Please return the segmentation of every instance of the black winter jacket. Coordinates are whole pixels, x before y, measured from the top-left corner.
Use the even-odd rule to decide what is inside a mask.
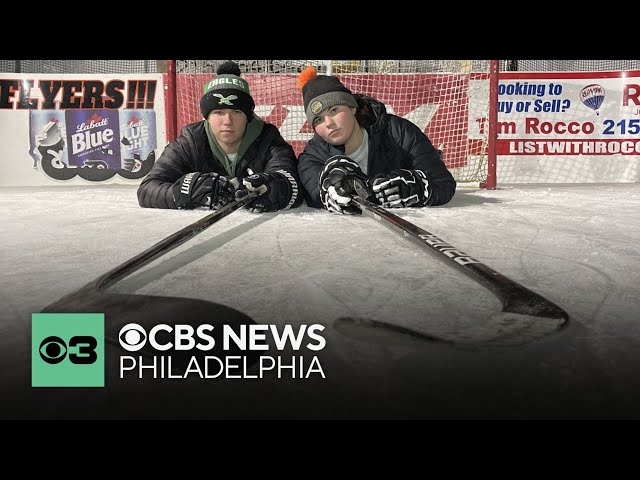
[[[387,113],[384,103],[362,95],[355,96],[368,104],[374,116],[373,122],[365,126],[369,136],[368,175],[371,179],[378,174],[384,174],[396,169],[419,169],[424,171],[429,181],[430,196],[426,206],[434,206],[448,203],[455,196],[456,182],[442,160],[439,151],[435,149],[429,138],[412,121]],[[310,207],[323,208],[320,197],[319,186],[319,176],[328,159],[335,155],[344,155],[344,146],[333,146],[325,141],[317,133],[309,141],[298,157],[298,172],[304,188],[305,200]]]
[[[205,128],[206,119],[185,126],[176,140],[168,144],[159,158],[139,185],[137,193],[139,204],[143,207],[177,209],[172,192],[172,184],[185,174],[192,172],[215,172],[221,175],[228,175],[220,161],[214,156],[210,147]],[[279,170],[287,171],[300,183],[297,173],[297,159],[292,146],[285,141],[276,126],[266,122],[259,136],[249,147],[236,166],[235,175],[240,180],[250,174],[246,169],[251,169],[253,173],[270,173]],[[298,189],[297,196],[292,206],[293,209],[302,203],[303,198]]]

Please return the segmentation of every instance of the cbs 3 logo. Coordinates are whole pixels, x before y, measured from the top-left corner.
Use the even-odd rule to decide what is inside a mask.
[[[97,355],[95,351],[97,344],[97,340],[91,336],[74,336],[69,339],[68,346],[62,338],[55,336],[48,336],[41,341],[39,349],[39,354],[43,361],[49,364],[57,364],[63,361],[67,356],[71,363],[78,364],[93,364],[97,359]],[[75,352],[69,350],[74,348]]]

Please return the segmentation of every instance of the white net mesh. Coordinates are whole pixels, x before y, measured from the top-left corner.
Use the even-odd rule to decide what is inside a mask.
[[[304,115],[301,91],[297,87],[297,74],[309,65],[315,66],[319,74],[336,75],[354,93],[365,94],[384,102],[390,112],[410,120],[423,130],[443,153],[445,162],[458,182],[484,182],[487,178],[487,151],[489,100],[489,61],[479,60],[257,60],[235,60],[249,83],[258,116],[276,125],[298,155],[313,133]],[[177,133],[185,125],[202,119],[199,107],[204,85],[214,76],[217,67],[226,60],[177,60],[176,68]]]

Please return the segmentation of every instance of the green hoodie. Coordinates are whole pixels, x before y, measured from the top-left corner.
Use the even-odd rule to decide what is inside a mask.
[[[215,158],[219,160],[229,175],[235,178],[235,167],[249,147],[259,136],[264,126],[264,122],[254,114],[252,120],[247,123],[246,130],[239,147],[235,161],[231,161],[219,145],[211,130],[209,122],[205,119],[205,127],[210,147]]]

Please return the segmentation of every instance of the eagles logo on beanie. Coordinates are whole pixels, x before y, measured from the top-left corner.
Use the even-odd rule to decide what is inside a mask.
[[[250,122],[253,117],[253,111],[255,107],[254,101],[250,94],[248,84],[245,79],[240,78],[241,74],[239,66],[234,61],[229,61],[220,65],[216,71],[216,77],[208,82],[204,86],[204,94],[200,101],[200,107],[203,117],[206,119],[212,110],[221,109],[235,109],[243,111]]]
[[[302,91],[305,113],[309,122],[313,127],[313,122],[320,112],[330,107],[337,105],[345,105],[357,108],[357,103],[351,91],[342,84],[338,78],[333,76],[319,75],[314,67],[310,66],[301,72],[297,80],[298,88]]]

